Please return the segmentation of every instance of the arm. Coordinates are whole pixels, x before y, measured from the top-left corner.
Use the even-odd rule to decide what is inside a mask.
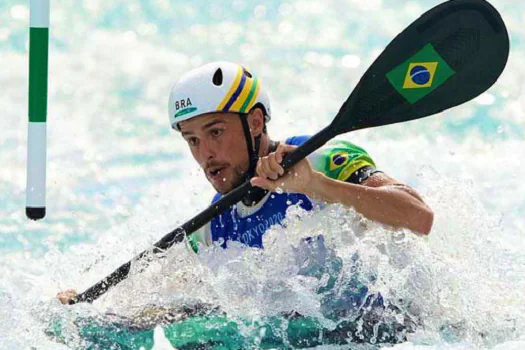
[[[283,191],[306,193],[309,197],[332,203],[340,203],[352,207],[369,219],[400,228],[407,228],[424,235],[429,234],[433,220],[433,212],[423,201],[417,192],[408,186],[400,183],[385,174],[379,173],[374,174],[360,184],[355,184],[344,181],[337,180],[326,175],[322,172],[314,170],[309,161],[305,159],[297,164],[285,174],[281,166],[283,155],[294,150],[295,146],[279,145],[277,150],[260,160],[257,167],[258,176],[252,179],[252,184],[273,191],[280,187]],[[352,168],[351,163],[348,168]]]
[[[400,183],[382,173],[375,173],[360,185],[350,183],[332,179],[319,172],[313,172],[311,180],[304,192],[311,198],[318,199],[331,203],[339,203],[353,207],[364,216],[371,220],[376,221],[399,228],[406,228],[424,235],[429,235],[433,221],[433,212],[423,201],[417,192],[408,186]]]

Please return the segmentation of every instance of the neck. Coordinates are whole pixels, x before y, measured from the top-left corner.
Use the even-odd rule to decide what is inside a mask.
[[[261,157],[267,156],[270,152],[271,151],[270,148],[272,142],[274,142],[270,140],[267,134],[262,134],[261,136],[260,143],[260,147],[258,156]]]
[[[259,153],[259,157],[261,157],[268,156],[271,152],[275,152],[279,143],[278,141],[274,141],[269,138],[267,134],[263,134],[261,137]]]
[[[249,192],[242,200],[243,203],[248,206],[252,206],[260,202],[265,195],[266,195],[267,191],[257,187],[253,187]],[[269,138],[267,134],[263,134],[261,135],[259,152],[258,156],[261,157],[267,156],[270,152],[274,152],[277,148],[278,142],[273,141]]]

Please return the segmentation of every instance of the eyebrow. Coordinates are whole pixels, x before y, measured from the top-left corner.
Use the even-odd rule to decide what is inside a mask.
[[[217,124],[224,123],[226,122],[224,121],[219,119],[215,119],[206,124],[202,127],[203,130],[207,129]],[[194,135],[192,134],[195,134],[191,131],[181,131],[182,136]]]
[[[224,121],[219,119],[215,119],[208,123],[203,126],[203,129],[207,129],[210,128],[210,127],[220,123],[225,123]]]

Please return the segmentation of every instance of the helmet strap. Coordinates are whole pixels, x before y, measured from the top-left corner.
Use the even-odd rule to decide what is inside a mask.
[[[239,114],[245,137],[248,151],[249,163],[249,167],[247,171],[244,176],[243,183],[250,180],[255,174],[257,164],[259,157],[261,135],[255,136],[253,143],[252,140],[250,129],[248,121],[248,114],[242,113]],[[268,191],[258,187],[253,187],[242,200],[244,204],[249,206],[253,205],[257,203],[265,196]]]

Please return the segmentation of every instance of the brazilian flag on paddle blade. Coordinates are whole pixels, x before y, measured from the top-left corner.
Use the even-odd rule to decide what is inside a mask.
[[[436,51],[433,46],[429,43],[407,60],[385,75],[393,86],[409,103],[413,104],[420,100],[448,80],[455,72],[447,63]]]

